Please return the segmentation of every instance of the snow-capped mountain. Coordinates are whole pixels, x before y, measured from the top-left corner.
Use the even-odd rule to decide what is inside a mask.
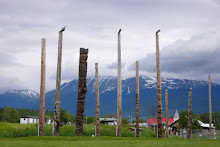
[[[10,90],[12,91],[7,91],[1,94],[0,95],[0,107],[8,106],[20,108],[26,107],[24,108],[31,108],[33,103],[37,101],[37,99],[38,101],[40,96],[39,93],[29,90]]]
[[[193,87],[192,108],[194,113],[208,112],[208,81],[202,81],[183,79],[166,78],[162,78],[162,96],[163,108],[164,106],[164,93],[165,89],[168,89],[169,109],[169,115],[173,115],[176,109],[180,110],[184,110],[188,108],[188,97],[189,87]],[[100,96],[100,110],[101,116],[111,112],[116,114],[117,110],[117,77],[107,76],[109,77],[99,76]],[[139,80],[140,82],[140,116],[144,117],[148,116],[150,108],[155,105],[157,100],[156,93],[157,82],[155,77],[150,77],[141,75]],[[135,77],[130,77],[122,80],[122,113],[123,117],[127,117],[127,115],[135,115]],[[67,83],[61,84],[61,107],[66,109],[67,111],[75,114],[76,110],[78,85],[78,80],[74,80]],[[11,98],[16,99],[22,99],[23,103],[27,103],[29,105],[23,106],[22,104],[12,105],[11,106],[21,107],[25,107],[37,109],[39,108],[39,94],[31,91],[26,90],[25,92],[19,91],[11,91]],[[95,116],[95,78],[91,77],[87,79],[87,90],[85,106],[85,114],[92,116]],[[213,112],[220,111],[220,85],[212,83],[212,108]],[[55,89],[46,93],[46,109],[52,110],[54,109]],[[3,107],[2,102],[2,94],[0,94],[0,106]],[[23,102],[22,96],[26,95],[28,99]],[[10,92],[6,92],[6,93],[10,94]],[[32,101],[30,105],[30,100]]]
[[[40,94],[36,92],[29,90],[10,90],[12,91],[8,91],[3,94],[10,94],[20,96],[22,98],[28,98],[26,97],[31,98],[28,100],[34,100],[39,98],[40,96]]]

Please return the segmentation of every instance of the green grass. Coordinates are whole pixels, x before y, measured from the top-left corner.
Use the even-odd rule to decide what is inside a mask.
[[[20,137],[37,136],[38,129],[38,125],[36,124],[22,124],[12,123],[0,122],[0,137],[3,138],[13,138]],[[100,135],[103,136],[115,136],[116,127],[115,126],[105,125],[101,125],[100,128]],[[59,136],[75,136],[75,125],[69,126],[70,125],[65,125],[61,127],[60,128]],[[85,136],[91,136],[95,134],[95,126],[93,125],[87,124],[89,125],[84,125],[84,129],[83,134]],[[153,133],[150,128],[145,128],[143,129],[145,130],[140,132],[140,137],[146,137],[151,138],[156,137],[156,133]],[[135,135],[135,133],[133,132],[127,131],[128,128],[132,126],[127,125],[123,125],[122,128],[122,137],[134,137]],[[46,136],[51,136],[52,134],[52,125],[47,125],[49,124],[45,125],[44,134]]]
[[[149,138],[141,137],[143,138],[127,137],[123,137],[119,138],[115,137],[63,137],[65,136],[59,137],[46,136],[44,137],[38,137],[34,136],[36,137],[32,137],[10,138],[0,138],[0,147],[15,146],[29,146],[33,147],[38,146],[54,146],[58,147],[63,146],[73,146],[88,147],[86,146],[93,147],[99,147],[99,146],[103,147],[107,146],[108,147],[136,147],[149,146],[153,147],[160,146],[185,146],[183,147],[190,146],[196,147],[211,146],[216,147],[220,146],[220,141],[214,140],[189,140],[174,138],[165,139]]]
[[[167,139],[157,139],[156,134],[152,132],[150,128],[144,128],[144,131],[140,132],[140,138],[134,138],[134,132],[127,131],[128,125],[122,125],[122,137],[115,137],[115,126],[101,125],[100,128],[101,133],[101,137],[91,137],[94,133],[95,130],[94,125],[84,125],[83,137],[75,137],[75,125],[71,126],[65,125],[60,128],[60,137],[55,137],[51,136],[52,129],[52,125],[45,125],[45,137],[37,137],[38,124],[24,124],[8,123],[0,122],[0,147],[15,146],[29,146],[33,147],[38,146],[54,146],[58,147],[63,146],[82,146],[96,147],[100,146],[105,147],[105,146],[114,147],[120,147],[135,146],[139,147],[146,146],[185,146],[183,147],[190,146],[197,147],[207,146],[220,147],[220,140],[188,140],[182,139],[175,137]]]

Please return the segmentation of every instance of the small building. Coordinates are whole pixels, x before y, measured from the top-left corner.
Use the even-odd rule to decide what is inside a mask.
[[[176,111],[173,117],[174,118],[168,118],[168,129],[171,129],[172,127],[172,130],[177,128],[179,124],[178,123],[179,118],[179,114],[177,110]],[[157,118],[149,118],[147,122],[148,126],[153,127],[154,127],[154,130],[157,125]],[[166,119],[164,118],[162,118],[162,124],[164,129],[165,129],[165,125]]]
[[[20,123],[23,124],[34,124],[39,123],[39,117],[25,116],[24,117],[20,117]],[[51,124],[51,119],[49,118],[45,118],[45,123],[47,124]]]
[[[100,124],[114,125],[117,125],[117,119],[115,118],[100,118]]]
[[[148,126],[157,126],[157,118],[149,118],[147,122]],[[174,121],[174,119],[172,118],[168,118],[168,125],[172,124]],[[162,125],[165,126],[166,119],[164,118],[162,118]]]
[[[26,116],[24,117],[20,117],[20,123],[23,124],[34,124],[39,123],[39,118],[37,117]]]
[[[198,122],[202,128],[203,129],[209,129],[209,124],[207,123],[208,124],[201,122],[199,119]],[[214,129],[215,129],[215,127],[212,123],[211,125],[211,128]]]

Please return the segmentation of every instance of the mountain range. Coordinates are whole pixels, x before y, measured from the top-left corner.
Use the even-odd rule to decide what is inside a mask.
[[[162,94],[163,112],[164,114],[165,98],[165,89],[168,89],[169,116],[172,116],[176,110],[188,110],[188,98],[189,88],[192,87],[193,88],[192,95],[192,109],[194,113],[201,113],[208,112],[209,109],[208,104],[208,82],[206,81],[190,80],[186,79],[162,78],[161,82],[162,84]],[[13,90],[0,94],[0,107],[11,106],[11,107],[22,108],[39,109],[40,96],[39,93],[28,90]],[[100,93],[100,109],[101,117],[108,113],[117,113],[117,77],[110,76],[104,77],[99,77]],[[147,76],[141,75],[139,81],[140,79],[140,117],[146,119],[151,115],[153,106],[156,107],[157,101],[157,85],[156,78]],[[122,80],[122,115],[125,119],[128,115],[135,116],[135,77],[130,77]],[[61,107],[67,111],[76,115],[77,98],[78,84],[78,80],[75,79],[67,83],[63,83],[61,86],[61,93],[60,97],[61,101]],[[87,80],[87,91],[85,103],[85,110],[84,114],[91,116],[95,116],[95,78],[90,76]],[[220,85],[212,83],[212,111],[215,112],[220,111]],[[45,110],[54,110],[55,94],[55,90],[46,92],[45,105]]]

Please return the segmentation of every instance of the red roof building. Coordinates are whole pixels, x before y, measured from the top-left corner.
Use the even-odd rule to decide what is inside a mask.
[[[157,125],[157,118],[150,118],[147,120],[147,124],[150,125]],[[172,124],[174,121],[174,119],[172,118],[168,118],[168,125]],[[162,119],[162,123],[166,124],[165,123],[165,120],[167,119],[163,118]]]

